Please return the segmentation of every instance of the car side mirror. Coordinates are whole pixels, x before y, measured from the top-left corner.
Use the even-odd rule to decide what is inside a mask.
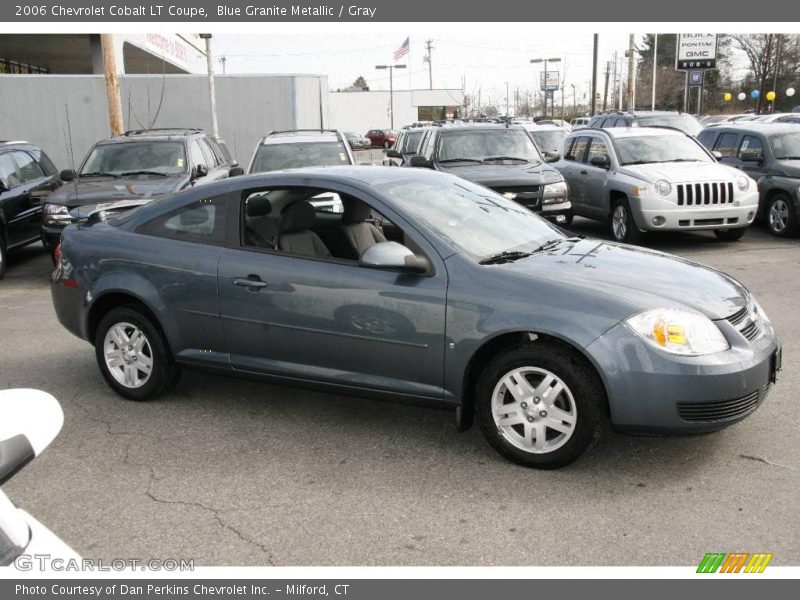
[[[3,193],[10,190],[10,186],[8,180],[4,178],[0,178],[0,193]]]
[[[0,426],[0,486],[4,483],[38,455],[55,439],[62,427],[64,418],[63,412],[57,400],[47,392],[31,389],[12,389],[0,391],[0,412],[3,416]]]
[[[70,169],[65,169],[60,172],[59,177],[62,181],[67,182],[74,180],[76,178],[76,174],[74,170]]]
[[[718,151],[712,151],[711,153],[714,158],[718,161],[720,161],[723,157],[722,153]]]
[[[544,152],[544,162],[551,163],[558,162],[561,157],[559,153],[554,151],[548,151]]]
[[[433,166],[432,162],[423,156],[421,155],[413,155],[409,160],[410,167],[432,168]]]
[[[608,169],[610,166],[610,162],[607,156],[593,156],[590,160],[590,164],[593,166],[605,169]]]
[[[198,164],[194,169],[194,179],[207,176],[209,171],[208,172],[208,167],[204,164]]]
[[[233,166],[235,167],[230,168],[228,173],[229,177],[234,177],[239,176],[244,174],[244,170],[243,168],[238,166]]]
[[[740,153],[739,158],[744,162],[748,162],[761,163],[763,160],[763,155],[758,152],[750,152],[747,151]]]
[[[430,269],[430,263],[427,258],[414,254],[410,249],[403,245],[393,241],[377,243],[365,251],[359,262],[360,266],[375,269],[393,270],[397,269],[413,273],[427,273]]]
[[[385,151],[385,155],[388,157],[393,158],[402,158],[402,154],[397,150],[393,149],[390,148]]]

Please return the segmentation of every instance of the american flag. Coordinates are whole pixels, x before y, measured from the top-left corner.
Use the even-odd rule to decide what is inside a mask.
[[[410,39],[408,36],[398,49],[394,52],[393,56],[394,62],[409,53]]]

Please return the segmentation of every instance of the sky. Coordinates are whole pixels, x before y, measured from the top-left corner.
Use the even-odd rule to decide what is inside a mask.
[[[410,38],[410,53],[395,63],[392,55],[407,37],[401,33],[353,33],[334,35],[312,32],[308,34],[218,34],[214,36],[214,53],[217,58],[225,57],[225,72],[229,74],[258,73],[299,73],[327,75],[329,88],[333,90],[350,86],[358,76],[364,76],[372,90],[389,89],[388,71],[374,69],[379,64],[407,64],[407,70],[394,72],[394,89],[429,88],[428,64],[423,61],[426,40],[433,40],[433,87],[462,89],[472,96],[480,95],[482,104],[494,104],[504,112],[507,82],[512,105],[516,88],[520,94],[536,92],[542,64],[530,64],[530,58],[560,58],[561,62],[548,64],[548,70],[558,69],[567,90],[566,103],[572,103],[572,84],[578,103],[587,101],[591,88],[593,39],[590,33],[568,34],[562,31],[526,36],[514,31],[504,38],[496,28],[486,35],[459,32],[458,24],[433,24],[428,31],[417,28]],[[609,33],[599,35],[598,89],[602,89],[606,62],[613,61],[615,51],[618,59],[618,76],[626,78],[627,60],[623,58],[629,42],[629,34]],[[638,33],[635,39],[639,44],[644,33]],[[223,65],[218,62],[216,68],[221,73]]]

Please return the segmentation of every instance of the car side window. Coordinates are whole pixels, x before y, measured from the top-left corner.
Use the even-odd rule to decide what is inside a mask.
[[[208,162],[206,163],[209,168],[214,168],[220,165],[220,161],[211,144],[209,138],[203,138],[199,140],[202,151]]]
[[[210,167],[212,165],[208,165],[205,157],[197,140],[191,140],[189,143],[189,153],[191,164],[195,166],[202,164]]]
[[[430,161],[434,160],[433,159],[434,151],[437,137],[435,133],[431,132],[428,138],[426,143],[426,147],[420,152],[424,157]]]
[[[29,153],[22,151],[16,151],[11,153],[18,166],[19,177],[22,183],[45,177],[45,174],[39,165]]]
[[[590,138],[587,136],[581,136],[575,140],[570,148],[568,153],[564,158],[566,160],[578,162],[583,162],[585,157],[586,151],[589,145]]]
[[[11,188],[21,184],[22,182],[15,163],[12,159],[10,152],[0,154],[0,179],[4,179],[9,187]]]
[[[698,136],[698,141],[706,147],[706,148],[711,149],[716,136],[716,132],[712,129],[706,129],[700,132]]]
[[[718,151],[724,159],[735,155],[737,146],[736,145],[739,136],[735,133],[723,133],[718,139],[714,150]]]
[[[610,162],[610,158],[607,145],[601,138],[593,137],[590,142],[586,162],[591,163],[592,159],[598,157],[603,158],[606,163]]]
[[[137,233],[170,239],[216,245],[222,245],[225,240],[225,220],[227,201],[227,193],[214,197],[200,200],[183,206],[168,213],[157,217],[137,228]]]
[[[741,159],[746,155],[750,158],[754,158],[762,161],[764,157],[764,151],[763,146],[760,140],[754,136],[746,135],[743,139],[738,152],[738,158]]]

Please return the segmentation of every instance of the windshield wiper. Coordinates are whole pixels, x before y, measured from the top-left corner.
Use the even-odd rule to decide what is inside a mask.
[[[487,157],[482,160],[482,162],[486,162],[504,160],[512,160],[521,161],[527,163],[530,161],[524,158],[519,157],[507,156],[494,156],[492,157]]]
[[[133,171],[122,172],[119,176],[142,175],[155,175],[165,177],[169,176],[167,173],[155,171],[145,170],[137,170]]]
[[[534,250],[533,253],[547,251],[560,244],[563,240],[563,238],[555,238],[546,241]]]
[[[451,158],[447,159],[439,160],[437,162],[441,163],[464,162],[469,162],[480,163],[481,161],[477,159],[469,158]]]
[[[92,172],[88,173],[81,173],[78,177],[110,177],[117,178],[120,176],[114,173],[106,172]]]
[[[776,155],[776,159],[779,160],[800,160],[800,156],[789,156],[777,157]]]
[[[479,264],[483,265],[500,264],[508,262],[512,262],[532,255],[535,252],[525,251],[502,251],[504,252],[497,253],[479,261]]]

